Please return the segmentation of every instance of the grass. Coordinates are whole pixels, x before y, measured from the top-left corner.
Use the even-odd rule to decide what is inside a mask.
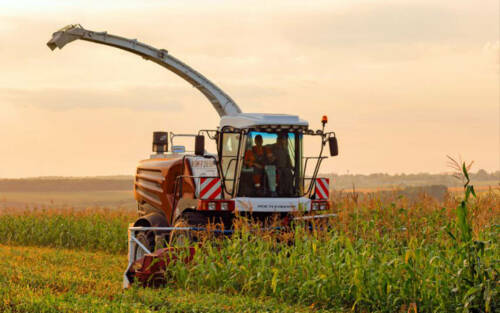
[[[121,276],[126,264],[126,226],[135,216],[115,210],[39,210],[24,212],[4,210],[0,217],[1,244],[8,245],[1,247],[0,273],[1,311],[27,312],[34,311],[166,311],[170,312],[223,311],[305,311],[309,310],[375,312],[494,312],[499,309],[498,290],[500,252],[498,248],[500,192],[492,190],[474,196],[470,193],[464,198],[455,194],[440,202],[424,197],[414,202],[401,197],[359,197],[355,194],[338,194],[333,204],[339,218],[331,221],[332,229],[311,232],[299,226],[289,236],[293,236],[294,245],[285,244],[293,238],[285,238],[279,243],[268,232],[251,236],[243,222],[238,234],[227,241],[206,241],[195,256],[195,262],[189,265],[177,264],[168,270],[168,287],[159,290],[136,288],[121,292]],[[41,247],[22,247],[26,245]]]
[[[0,213],[0,235],[0,244],[55,247],[73,249],[84,249],[90,251],[95,251],[99,250],[111,253],[127,253],[127,228],[129,223],[134,221],[135,215],[129,211],[123,212],[116,210],[95,209],[89,210],[67,210],[61,209],[20,211],[3,209]]]
[[[126,256],[98,252],[91,252],[49,248],[20,247],[0,246],[0,312],[156,312],[305,312],[310,311],[308,307],[283,304],[271,298],[255,298],[243,295],[226,295],[215,293],[208,289],[200,292],[186,291],[167,287],[160,289],[133,288],[125,291],[121,289],[123,271],[126,264]]]

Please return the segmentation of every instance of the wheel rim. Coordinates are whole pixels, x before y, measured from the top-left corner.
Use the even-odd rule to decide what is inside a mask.
[[[142,232],[135,236],[137,240],[152,252],[151,249],[152,245],[150,237],[150,235],[146,233]],[[135,250],[134,254],[135,256],[135,260],[137,260],[143,257],[147,254],[140,246],[136,244],[135,246]]]
[[[188,246],[190,242],[191,244],[192,239],[191,236],[190,231],[182,230],[173,230],[170,235],[169,245],[172,246],[178,246],[183,247]],[[190,225],[186,222],[183,220],[179,220],[181,221],[176,222],[174,226],[175,227],[189,227]]]

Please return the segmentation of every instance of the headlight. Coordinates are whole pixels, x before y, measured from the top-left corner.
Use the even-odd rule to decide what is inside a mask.
[[[214,202],[209,202],[208,205],[208,210],[216,210],[216,203]]]
[[[327,210],[328,208],[328,207],[327,203],[321,203],[320,208],[320,210]]]
[[[221,210],[226,211],[228,210],[228,203],[226,202],[222,202],[221,205]]]
[[[312,205],[312,210],[318,210],[319,208],[319,204],[317,202],[313,202]]]

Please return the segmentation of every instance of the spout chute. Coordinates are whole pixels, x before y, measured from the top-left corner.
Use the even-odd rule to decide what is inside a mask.
[[[190,83],[201,92],[213,105],[219,116],[231,115],[241,113],[240,109],[230,96],[201,74],[176,58],[169,54],[167,50],[163,49],[158,49],[140,42],[135,39],[129,39],[104,32],[97,32],[85,29],[80,24],[67,26],[54,33],[52,37],[47,44],[50,50],[61,49],[66,45],[78,39],[105,45],[121,49],[138,55],[147,60],[152,61],[173,72]]]

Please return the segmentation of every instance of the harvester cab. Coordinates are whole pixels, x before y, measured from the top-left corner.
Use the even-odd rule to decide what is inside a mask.
[[[79,40],[105,45],[130,52],[156,63],[179,76],[200,91],[210,102],[221,118],[217,130],[201,130],[196,134],[178,134],[157,131],[153,135],[153,154],[147,159],[140,162],[137,168],[134,183],[134,194],[138,208],[138,218],[129,229],[129,263],[124,280],[124,287],[128,286],[132,264],[165,242],[172,244],[186,239],[193,240],[192,231],[203,229],[210,223],[218,223],[224,227],[219,232],[230,235],[236,213],[265,221],[272,217],[285,217],[282,220],[327,218],[335,214],[325,212],[329,207],[329,179],[317,177],[320,166],[324,158],[323,149],[328,142],[331,157],[338,154],[337,139],[334,132],[325,132],[326,116],[321,119],[322,129],[316,131],[309,129],[309,123],[295,115],[244,113],[230,96],[200,73],[171,55],[164,49],[158,49],[137,40],[85,29],[80,25],[69,25],[55,32],[47,44],[50,49],[62,48],[69,43]],[[303,139],[308,136],[320,137],[320,153],[313,157],[305,157]],[[194,137],[194,149],[188,151],[184,145],[173,144],[176,140],[183,137]],[[218,150],[210,155],[205,148],[206,138],[213,141]],[[305,215],[295,216],[302,211]]]
[[[329,179],[317,177],[322,160],[326,158],[323,154],[324,146],[329,145],[330,155],[334,156],[338,154],[338,148],[335,133],[324,131],[325,121],[322,129],[316,131],[309,129],[308,122],[294,115],[274,114],[239,113],[222,117],[218,129],[213,131],[202,130],[197,134],[178,134],[163,132],[153,132],[153,153],[150,158],[140,162],[135,179],[135,196],[138,203],[140,217],[134,226],[203,226],[211,222],[221,222],[226,228],[230,228],[235,213],[250,215],[260,219],[299,212],[311,212],[326,211],[329,207]],[[303,139],[307,136],[315,136],[320,138],[320,152],[318,156],[310,157],[303,157]],[[183,146],[173,144],[177,137],[194,137],[194,150],[188,150]],[[217,153],[207,153],[205,146],[205,137],[215,142]],[[310,176],[306,176],[308,165],[312,167]],[[315,215],[318,219],[323,216]]]
[[[249,211],[254,212],[289,212],[299,210],[306,211],[310,209],[313,200],[328,200],[328,183],[324,184],[322,190],[313,187],[322,160],[327,157],[322,156],[323,146],[336,136],[333,132],[326,133],[324,129],[316,131],[308,129],[308,122],[294,115],[241,113],[234,115],[222,117],[218,132],[218,161],[220,165],[223,193],[225,198],[234,199],[236,209],[241,212]],[[303,142],[304,136],[321,136],[321,151],[319,156],[304,158],[303,153]],[[316,159],[315,166],[312,177],[306,177],[307,165],[311,159]]]

